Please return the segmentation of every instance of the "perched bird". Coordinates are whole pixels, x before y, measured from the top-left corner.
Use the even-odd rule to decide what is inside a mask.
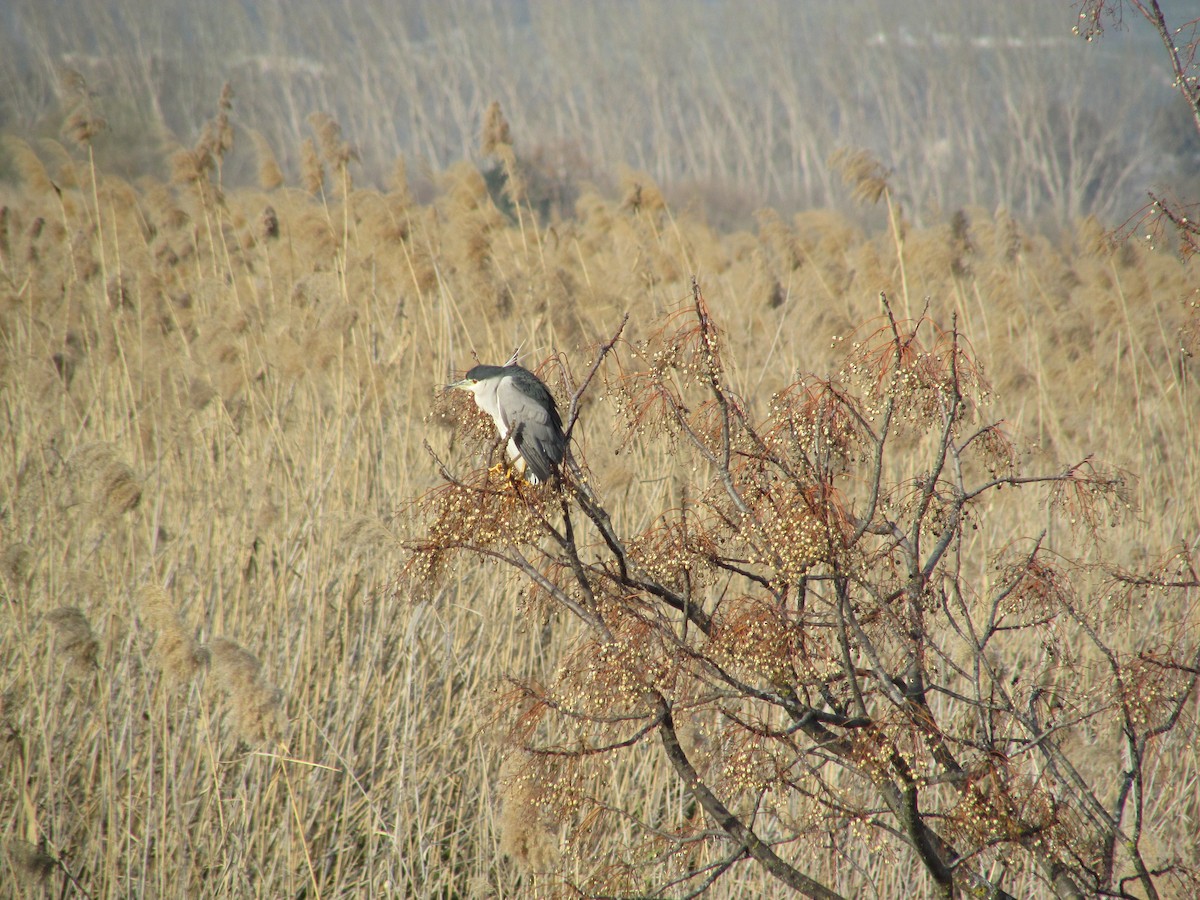
[[[449,387],[471,391],[478,407],[491,416],[502,439],[507,437],[507,455],[531,483],[547,482],[564,458],[567,442],[560,415],[553,397],[545,385],[531,372],[511,361],[505,366],[478,365],[469,370],[464,378]]]

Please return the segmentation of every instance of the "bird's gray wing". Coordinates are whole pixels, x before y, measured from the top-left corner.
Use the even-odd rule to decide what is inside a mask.
[[[534,381],[532,385],[517,383],[512,376],[505,376],[498,387],[497,398],[508,429],[529,470],[539,482],[548,480],[556,466],[562,461],[565,450],[565,437],[562,431],[561,420],[551,394],[538,382]]]

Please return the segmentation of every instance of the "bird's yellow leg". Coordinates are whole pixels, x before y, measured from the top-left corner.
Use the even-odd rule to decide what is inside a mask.
[[[488,471],[489,481],[503,479],[504,483],[504,487],[510,490],[516,490],[518,483],[522,480],[520,472],[513,466],[503,462],[499,462],[490,467]]]

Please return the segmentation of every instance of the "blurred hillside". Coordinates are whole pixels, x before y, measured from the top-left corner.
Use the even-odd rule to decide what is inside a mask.
[[[235,121],[262,134],[289,175],[299,172],[307,115],[318,109],[339,120],[362,161],[355,174],[372,187],[384,185],[398,155],[406,158],[411,180],[427,182],[455,161],[476,158],[481,114],[491,100],[499,100],[520,140],[517,150],[531,173],[531,197],[544,213],[570,211],[585,182],[611,187],[623,165],[649,173],[675,208],[696,208],[720,227],[747,225],[756,209],[769,205],[785,213],[816,207],[847,208],[846,193],[825,161],[840,146],[864,147],[895,173],[905,211],[919,223],[936,220],[962,207],[1004,208],[1024,221],[1055,230],[1089,213],[1114,226],[1143,204],[1147,188],[1195,190],[1199,146],[1149,32],[1115,30],[1093,45],[1071,36],[1076,13],[1067,0],[969,4],[937,0],[848,0],[838,3],[623,2],[602,4],[493,0],[431,4],[366,0],[257,3],[118,0],[51,4],[13,0],[0,9],[0,125],[10,133],[55,135],[62,116],[58,72],[70,67],[84,75],[111,127],[96,146],[106,169],[130,177],[160,170],[163,145],[191,145],[226,80],[236,92]],[[246,184],[254,180],[253,142],[245,140],[226,161],[225,184]]]

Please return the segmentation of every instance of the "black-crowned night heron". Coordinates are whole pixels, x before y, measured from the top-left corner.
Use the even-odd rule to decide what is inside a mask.
[[[507,453],[517,469],[523,470],[526,478],[534,484],[549,480],[563,459],[567,443],[560,415],[552,395],[546,387],[531,371],[511,363],[503,366],[478,365],[469,370],[464,378],[449,387],[471,391],[478,407],[491,416],[502,439],[507,438]]]

